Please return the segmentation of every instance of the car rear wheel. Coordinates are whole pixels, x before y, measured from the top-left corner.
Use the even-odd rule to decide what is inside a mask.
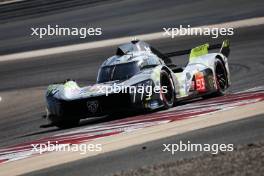
[[[160,79],[161,89],[161,93],[160,91],[161,96],[164,106],[165,110],[166,109],[173,107],[174,102],[175,100],[175,96],[173,83],[171,78],[167,72],[163,70],[162,70],[160,74]],[[167,90],[165,91],[163,91],[162,87],[163,87]]]
[[[218,91],[217,89],[217,95],[223,95],[225,94],[228,87],[228,79],[226,69],[221,60],[220,59],[216,59],[215,66],[215,74],[217,87]]]
[[[215,92],[211,94],[203,95],[202,97],[206,99],[224,95],[225,94],[228,87],[228,79],[226,69],[223,64],[221,60],[217,58],[215,62],[215,79],[217,88],[216,92]]]

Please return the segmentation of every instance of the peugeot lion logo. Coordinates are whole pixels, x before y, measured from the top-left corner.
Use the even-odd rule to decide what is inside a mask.
[[[97,101],[88,101],[87,104],[88,110],[92,113],[96,113],[98,109],[99,105]]]

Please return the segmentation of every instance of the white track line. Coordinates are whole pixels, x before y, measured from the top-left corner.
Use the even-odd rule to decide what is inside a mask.
[[[22,1],[26,1],[24,0],[8,0],[0,2],[0,6],[1,5],[7,4],[14,3]]]
[[[3,61],[17,60],[22,59],[26,59],[30,58],[50,55],[57,54],[72,52],[84,50],[97,48],[110,46],[122,44],[132,40],[132,36],[127,36],[129,37],[124,37],[99,41],[76,44],[56,47],[36,50],[17,53],[5,55],[1,55],[0,58],[0,62]],[[255,26],[264,24],[264,17],[255,17],[257,18],[253,18],[235,21],[223,23],[204,26],[196,26],[196,28],[240,28],[244,27]],[[168,38],[168,36],[164,36],[163,30],[162,32],[151,33],[149,34],[137,35],[136,38],[147,41],[152,40]],[[174,36],[177,37],[184,37],[182,36]]]
[[[2,101],[2,97],[0,95],[0,103]]]

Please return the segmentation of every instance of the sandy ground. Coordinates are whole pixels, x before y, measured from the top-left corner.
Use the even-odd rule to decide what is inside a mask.
[[[251,175],[257,176],[263,175],[264,171],[264,141],[260,142],[244,145],[240,146],[231,152],[220,153],[216,155],[209,154],[207,153],[195,158],[179,160],[174,162],[163,163],[158,165],[154,165],[146,167],[143,167],[139,169],[126,172],[117,173],[112,176],[142,176],[140,175],[149,176],[196,176],[200,176],[204,175],[211,176],[220,176],[224,175],[243,176],[247,176]]]

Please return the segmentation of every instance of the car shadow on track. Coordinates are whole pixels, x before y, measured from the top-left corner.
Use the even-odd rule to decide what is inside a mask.
[[[64,129],[57,128],[53,125],[49,124],[44,124],[39,126],[42,128],[46,128],[47,130],[35,132],[23,135],[16,137],[17,138],[21,138],[35,136],[40,135],[57,132],[60,131],[67,131],[84,127],[88,127],[93,125],[97,125],[105,123],[123,119],[133,117],[139,115],[141,115],[155,113],[156,111],[152,112],[144,112],[122,113],[118,113],[110,115],[99,117],[90,118],[84,119],[81,120],[78,126],[73,127]],[[53,129],[50,129],[51,128]]]
[[[156,109],[158,110],[150,111],[143,111],[127,112],[121,112],[105,116],[99,117],[90,118],[84,119],[81,120],[78,126],[68,128],[64,129],[57,128],[53,125],[49,124],[45,124],[40,126],[42,128],[51,128],[52,126],[52,129],[49,129],[42,131],[31,133],[19,136],[16,138],[20,138],[34,136],[45,134],[52,133],[60,131],[68,131],[74,129],[78,129],[84,127],[88,127],[93,125],[97,125],[105,123],[110,122],[117,120],[123,120],[121,119],[131,118],[140,115],[149,115],[158,112],[163,111],[160,109]],[[182,106],[188,104],[194,103],[198,101],[206,101],[206,99],[198,98],[187,101],[177,102],[177,104],[173,107]],[[206,98],[209,99],[213,99],[211,98]]]

